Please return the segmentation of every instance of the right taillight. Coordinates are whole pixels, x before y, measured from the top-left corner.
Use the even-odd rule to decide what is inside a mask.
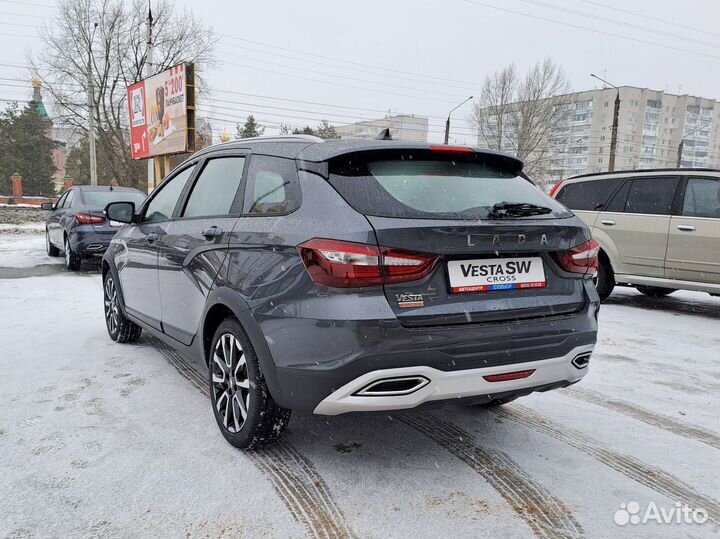
[[[346,288],[377,286],[384,284],[417,280],[429,274],[434,267],[437,257],[395,249],[385,248],[359,243],[317,238],[301,244],[297,247],[309,274],[316,283],[331,287]]]
[[[587,275],[592,275],[597,272],[599,264],[599,257],[600,246],[596,240],[591,240],[578,246],[563,252],[553,253],[554,258],[565,271]]]

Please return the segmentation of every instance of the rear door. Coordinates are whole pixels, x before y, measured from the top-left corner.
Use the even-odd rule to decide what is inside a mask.
[[[156,328],[161,328],[161,306],[158,276],[158,248],[157,243],[174,216],[187,184],[192,177],[195,167],[193,163],[166,179],[156,188],[142,209],[139,222],[126,230],[121,239],[124,249],[117,257],[116,262],[122,287],[124,303],[131,313]]]
[[[613,198],[608,207],[608,211],[602,213],[596,222],[594,234],[608,251],[616,274],[625,274],[656,277],[665,277],[664,263],[668,242],[668,232],[670,225],[670,217],[674,199],[679,183],[679,177],[664,176],[662,177],[638,177],[628,180]]]
[[[434,270],[426,277],[415,281],[385,285],[385,296],[402,325],[413,326],[455,324],[511,320],[576,312],[585,304],[582,279],[570,276],[555,263],[553,254],[587,242],[590,238],[588,228],[563,207],[526,180],[491,157],[464,154],[406,152],[391,156],[350,157],[331,164],[330,181],[349,203],[365,215],[375,230],[380,248],[408,251],[438,256]],[[549,213],[530,217],[490,218],[489,208],[500,202],[529,203],[549,208]]]
[[[590,227],[594,227],[601,211],[605,210],[610,199],[624,181],[624,178],[603,178],[601,179],[583,179],[564,184],[556,194],[555,199],[570,209]]]
[[[688,177],[680,215],[673,215],[670,221],[669,236],[666,264],[666,277],[673,279],[716,284],[720,284],[720,178]]]
[[[205,302],[219,269],[227,253],[229,238],[234,225],[242,211],[242,194],[241,185],[246,159],[245,155],[229,154],[207,159],[198,165],[199,173],[189,189],[177,218],[168,223],[157,242],[158,252],[158,275],[162,308],[162,326],[165,333],[187,345],[191,343],[199,325]]]

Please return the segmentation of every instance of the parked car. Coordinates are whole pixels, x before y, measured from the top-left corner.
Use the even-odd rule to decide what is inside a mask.
[[[139,206],[147,196],[137,189],[105,186],[77,186],[69,189],[61,195],[57,203],[43,203],[42,209],[53,211],[46,222],[46,241],[47,255],[55,257],[64,254],[67,269],[74,271],[79,269],[84,258],[102,256],[114,235],[123,224],[109,221],[103,214],[104,207],[109,203],[115,201],[130,201]]]
[[[600,264],[597,281],[597,290],[602,300],[610,295],[615,285],[627,285],[635,287],[644,294],[655,297],[663,297],[678,289],[707,292],[714,295],[720,294],[720,171],[704,169],[660,169],[600,174],[588,174],[568,179],[555,189],[554,198],[568,207],[590,227],[594,238],[600,245]]]
[[[324,142],[314,137],[293,136],[238,141],[201,150],[172,172],[139,208],[131,202],[114,202],[105,207],[108,218],[129,224],[115,235],[103,260],[105,315],[110,338],[121,343],[135,341],[144,329],[176,349],[207,377],[215,419],[225,439],[239,448],[259,447],[278,438],[293,409],[329,415],[355,411],[397,410],[439,400],[499,404],[534,391],[544,391],[578,382],[586,373],[596,337],[599,300],[591,279],[597,267],[597,246],[583,222],[520,175],[523,163],[506,155],[468,148],[378,140]]]

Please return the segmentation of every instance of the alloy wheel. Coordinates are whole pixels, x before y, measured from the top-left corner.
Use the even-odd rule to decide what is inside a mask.
[[[70,268],[71,264],[71,255],[70,246],[69,242],[67,238],[65,238],[64,245],[64,255],[66,267]]]
[[[215,405],[218,416],[222,421],[224,428],[231,433],[238,433],[242,428],[247,418],[250,401],[250,383],[246,360],[245,356],[239,341],[232,333],[224,333],[218,340],[214,350],[211,365],[212,386]]]
[[[106,323],[110,334],[114,334],[117,330],[119,322],[119,310],[117,298],[117,291],[112,277],[108,276],[105,281],[104,294],[104,307]]]

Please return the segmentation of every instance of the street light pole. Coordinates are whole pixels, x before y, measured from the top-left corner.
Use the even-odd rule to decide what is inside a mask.
[[[447,117],[445,129],[444,144],[448,145],[449,141],[450,119],[451,114],[457,109],[464,104],[474,98],[471,96],[455,107],[449,112]]]
[[[145,66],[145,71],[144,75],[146,79],[153,75],[153,53],[152,34],[153,20],[151,8],[151,1],[148,2],[147,35],[146,43],[147,49],[147,56]],[[154,158],[149,158],[147,161],[147,192],[149,193],[155,188],[155,177]],[[146,95],[146,102],[149,98]]]
[[[590,76],[599,80],[605,84],[614,88],[618,91],[617,92],[614,105],[613,120],[611,131],[611,135],[610,152],[608,164],[608,171],[613,172],[615,168],[615,162],[617,146],[618,127],[619,121],[620,97],[620,88],[608,82],[594,74],[590,74]]]

